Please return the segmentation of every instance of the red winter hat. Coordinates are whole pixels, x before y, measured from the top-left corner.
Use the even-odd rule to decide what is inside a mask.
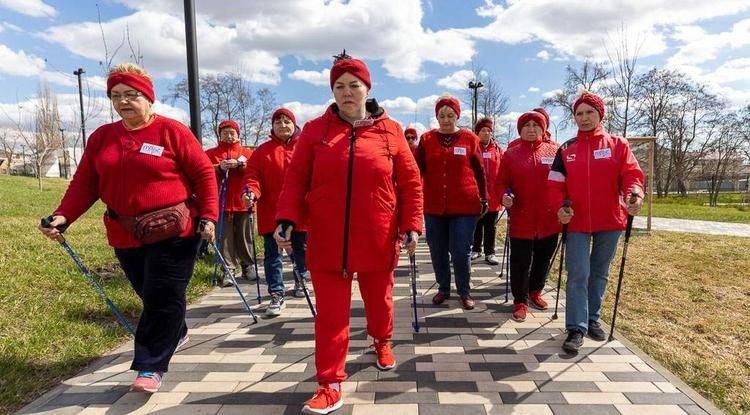
[[[418,134],[415,128],[411,127],[409,127],[404,131],[404,135],[406,136],[411,134],[412,135],[416,138],[417,138]]]
[[[233,128],[237,133],[239,137],[240,134],[240,128],[238,124],[235,121],[231,120],[223,120],[219,125],[217,131],[220,133],[222,129],[227,128]]]
[[[537,112],[543,115],[545,119],[547,128],[544,130],[548,130],[550,125],[550,117],[548,113],[544,108],[540,107],[538,108],[534,108],[533,111]]]
[[[523,126],[529,121],[533,120],[542,127],[542,131],[545,132],[547,128],[546,120],[544,116],[539,112],[534,111],[530,111],[525,113],[520,116],[517,122],[517,130],[520,136]]]
[[[332,90],[336,80],[344,74],[348,72],[359,79],[367,86],[368,90],[371,89],[371,80],[370,73],[365,63],[361,60],[346,56],[335,61],[330,72],[330,85]]]
[[[272,123],[278,118],[282,115],[283,115],[290,119],[295,126],[296,124],[296,119],[292,111],[286,108],[279,108],[273,113],[271,121]]]
[[[457,118],[459,118],[461,112],[460,103],[457,98],[451,97],[441,97],[436,103],[435,108],[435,112],[436,118],[439,111],[443,106],[447,106],[452,109],[455,113]]]
[[[577,108],[581,103],[585,103],[595,108],[599,115],[602,120],[605,114],[605,105],[603,99],[597,95],[593,93],[589,92],[584,92],[575,102],[573,106],[573,113],[575,114]]]
[[[492,119],[485,117],[484,117],[477,121],[477,122],[474,128],[475,133],[479,133],[480,132],[482,128],[486,127],[491,130],[495,129],[493,127],[493,123]]]
[[[115,72],[110,74],[107,79],[107,96],[110,96],[111,90],[116,85],[121,83],[131,87],[140,92],[152,103],[154,102],[155,98],[152,81],[148,77],[132,72]]]

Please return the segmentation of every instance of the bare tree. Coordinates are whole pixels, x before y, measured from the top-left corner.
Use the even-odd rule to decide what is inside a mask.
[[[8,164],[6,169],[7,175],[11,175],[11,165],[13,161],[14,156],[18,154],[19,146],[18,140],[17,140],[9,134],[7,130],[2,130],[0,133],[0,146],[2,149],[3,155],[7,160]]]
[[[507,113],[509,105],[509,98],[505,93],[500,83],[491,71],[479,66],[473,64],[472,73],[473,71],[473,79],[482,83],[482,87],[478,89],[477,95],[477,111],[476,118],[479,119],[480,115],[491,119],[495,125],[498,125],[500,118],[503,114]],[[473,102],[473,91],[467,88],[464,98],[469,102]],[[473,130],[473,125],[469,127]]]
[[[585,60],[578,69],[570,65],[566,66],[566,78],[563,89],[552,96],[544,99],[540,104],[544,107],[554,107],[562,109],[565,114],[572,114],[572,107],[579,91],[583,89],[593,92],[598,92],[609,75],[608,71],[602,64],[593,62],[589,60]],[[558,126],[559,128],[563,129],[567,128],[572,119],[571,117],[563,117]]]
[[[626,137],[629,125],[636,122],[640,115],[639,110],[635,105],[639,102],[634,99],[637,92],[638,85],[636,74],[636,69],[641,43],[640,39],[634,47],[629,44],[627,32],[624,23],[620,28],[618,39],[611,42],[613,46],[605,45],[611,69],[610,82],[603,88],[607,94],[609,111],[608,112],[609,131]]]
[[[710,206],[717,207],[718,196],[724,182],[730,175],[734,176],[739,173],[742,167],[742,135],[738,133],[739,127],[738,114],[725,113],[709,121],[716,124],[716,133],[710,144],[707,156],[701,162],[702,178],[709,183]]]

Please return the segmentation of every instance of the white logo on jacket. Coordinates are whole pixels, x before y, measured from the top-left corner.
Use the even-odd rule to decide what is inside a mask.
[[[568,154],[566,157],[566,161],[568,162],[572,162],[576,160],[576,154],[574,153],[572,154]]]

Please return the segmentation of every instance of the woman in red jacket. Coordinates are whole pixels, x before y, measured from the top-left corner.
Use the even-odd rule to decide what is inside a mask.
[[[478,220],[474,235],[471,259],[474,260],[480,257],[484,246],[485,262],[490,265],[498,265],[499,263],[495,254],[496,224],[500,212],[503,208],[500,202],[499,194],[493,191],[493,184],[495,183],[503,155],[503,151],[493,138],[493,120],[485,117],[476,122],[474,131],[478,136],[480,141],[484,171],[488,185],[488,212]]]
[[[522,114],[517,121],[517,129],[520,137],[516,144],[506,150],[495,187],[497,193],[502,195],[502,204],[509,209],[510,259],[510,269],[511,287],[514,299],[513,319],[517,321],[525,321],[527,313],[527,304],[542,311],[548,307],[542,296],[542,290],[546,282],[547,272],[557,243],[560,227],[555,217],[556,206],[549,205],[546,194],[547,179],[558,145],[546,136],[546,119],[541,113],[533,111]]]
[[[349,335],[349,317],[352,278],[355,273],[366,310],[367,332],[373,339],[378,369],[387,370],[396,366],[390,344],[393,328],[393,271],[398,259],[400,235],[408,234],[407,250],[413,253],[422,225],[422,192],[418,170],[399,124],[389,118],[376,101],[366,99],[371,86],[369,71],[363,62],[343,54],[336,59],[330,73],[330,82],[335,101],[324,114],[305,125],[287,171],[278,205],[277,220],[279,224],[274,235],[280,247],[289,251],[291,247],[290,234],[307,214],[308,220],[308,263],[316,296],[317,316],[315,320],[315,359],[319,388],[303,408],[304,413],[326,414],[342,406],[340,383],[346,379],[345,365]]]
[[[561,223],[569,225],[566,246],[566,261],[568,276],[566,287],[566,327],[568,335],[562,347],[567,352],[576,353],[583,343],[583,335],[598,341],[605,341],[605,334],[599,323],[601,304],[605,295],[610,264],[615,254],[619,237],[626,226],[627,214],[636,215],[641,208],[643,195],[643,173],[626,140],[609,134],[600,124],[605,114],[605,105],[601,97],[585,91],[575,102],[573,108],[574,118],[578,128],[577,136],[563,144],[558,150],[549,175],[549,195],[552,206],[559,207],[557,215]],[[573,203],[568,209],[560,207],[565,198]]]
[[[286,306],[284,300],[285,290],[283,280],[283,269],[282,258],[277,244],[272,234],[276,226],[275,217],[284,177],[300,134],[293,112],[285,108],[278,108],[271,117],[272,132],[269,140],[258,147],[250,159],[247,171],[247,190],[244,196],[247,206],[254,206],[257,202],[258,216],[258,231],[264,238],[264,264],[265,276],[271,301],[266,310],[268,316],[278,316]],[[306,250],[306,234],[303,223],[298,223],[291,235],[293,258],[297,271],[302,278],[308,274],[305,260]],[[295,281],[294,296],[299,297],[305,296],[302,287]]]
[[[404,134],[410,149],[413,155],[417,154],[416,153],[417,147],[417,142],[418,134],[416,129],[412,127],[408,127],[404,132]]]
[[[137,391],[156,392],[161,385],[162,374],[166,372],[173,353],[187,341],[185,290],[192,274],[200,241],[199,230],[203,239],[212,240],[218,213],[217,188],[213,168],[197,140],[188,128],[179,122],[153,113],[154,92],[151,79],[144,70],[133,64],[122,64],[112,69],[107,78],[107,93],[122,120],[101,126],[91,134],[76,172],[59,206],[53,213],[52,228],[40,228],[44,234],[53,239],[59,238],[58,226],[72,224],[99,199],[108,206],[104,219],[108,240],[132,286],[144,303],[136,331],[134,356],[131,369],[139,371],[132,388]],[[177,226],[161,231],[136,232],[135,223],[139,223],[140,215],[150,212],[154,215],[179,213],[187,219]]]
[[[439,288],[432,300],[434,304],[441,304],[450,297],[451,281],[450,261],[452,260],[455,273],[455,283],[463,309],[474,309],[475,303],[470,294],[470,258],[471,246],[477,219],[488,211],[487,192],[479,138],[470,131],[458,128],[456,124],[460,114],[460,103],[455,97],[441,96],[436,103],[435,111],[440,127],[424,134],[419,144],[416,158],[423,177],[426,233],[433,267]]]
[[[249,249],[249,245],[252,241],[254,231],[249,228],[249,215],[242,199],[247,164],[253,152],[251,149],[243,147],[240,143],[240,127],[234,120],[225,120],[218,125],[219,146],[207,150],[206,153],[214,166],[218,183],[220,183],[227,177],[226,187],[224,197],[224,208],[221,241],[222,256],[226,259],[229,270],[233,273],[238,266],[242,269],[242,277],[251,280],[257,278],[254,272],[252,256]],[[223,287],[233,286],[232,278],[224,270]]]

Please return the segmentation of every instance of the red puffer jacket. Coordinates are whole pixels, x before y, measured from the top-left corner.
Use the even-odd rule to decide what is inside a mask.
[[[442,145],[438,130],[428,131],[423,135],[418,147],[416,159],[421,171],[424,183],[424,206],[425,214],[434,215],[477,216],[481,211],[481,199],[487,200],[487,191],[479,140],[475,134],[465,129],[461,129],[455,136],[449,146]]]
[[[510,236],[514,238],[530,239],[547,237],[560,231],[560,225],[555,214],[559,206],[549,204],[546,191],[548,175],[555,155],[559,146],[548,138],[544,137],[533,142],[519,140],[514,142],[505,152],[495,186],[496,193],[501,196],[510,189],[514,196],[513,205],[510,210]]]
[[[247,163],[253,152],[251,149],[243,147],[239,142],[233,143],[220,142],[218,146],[207,150],[206,153],[214,166],[216,172],[217,182],[220,185],[225,176],[225,172],[218,167],[220,162],[229,158],[245,162],[244,166],[229,170],[224,212],[243,212],[247,211],[242,200],[242,194],[244,190]]]
[[[282,190],[283,180],[299,137],[300,130],[296,129],[294,135],[285,143],[272,134],[269,141],[262,144],[255,150],[250,158],[246,171],[246,185],[253,193],[257,199],[258,233],[263,234],[272,233],[276,226],[275,218],[279,199]],[[298,222],[295,227],[295,231],[305,232],[305,223]]]
[[[134,216],[174,205],[188,200],[193,216],[216,221],[218,216],[217,187],[212,166],[194,135],[186,126],[175,120],[156,115],[148,125],[136,130],[127,130],[122,121],[112,123],[101,126],[92,133],[75,174],[55,214],[65,216],[70,225],[100,199],[119,216]],[[104,214],[104,220],[109,244],[115,248],[132,248],[142,246],[121,223]],[[181,237],[193,236],[195,232],[192,221]]]
[[[368,104],[368,110],[374,116],[360,122],[354,127],[340,118],[335,104],[329,107],[324,115],[307,123],[303,129],[286,175],[278,204],[277,221],[298,223],[304,218],[306,206],[308,217],[308,266],[312,271],[343,272],[349,275],[354,272],[390,271],[395,267],[398,256],[398,235],[406,231],[422,232],[422,190],[418,170],[407,144],[401,127],[371,100]]]
[[[600,124],[595,130],[587,132],[579,131],[576,137],[563,144],[558,151],[549,174],[548,194],[550,205],[559,208],[565,199],[571,200],[574,214],[568,226],[569,231],[586,233],[625,229],[627,220],[625,201],[634,187],[639,195],[643,195],[644,175],[626,140],[609,134]]]
[[[502,193],[497,193],[494,184],[496,182],[502,161],[503,155],[503,151],[500,147],[494,140],[491,140],[486,147],[480,144],[480,149],[482,153],[482,159],[488,190],[487,198],[489,207],[489,212],[501,212],[504,208],[501,203],[501,199]]]

